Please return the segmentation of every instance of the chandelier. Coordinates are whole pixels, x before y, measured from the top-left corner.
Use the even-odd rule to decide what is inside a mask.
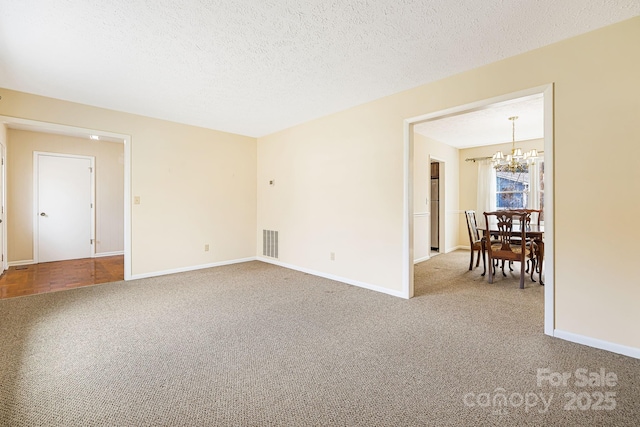
[[[536,149],[531,150],[523,153],[522,148],[515,148],[515,122],[518,118],[516,115],[508,118],[512,123],[512,147],[511,154],[505,155],[500,151],[496,152],[492,157],[492,162],[496,170],[507,172],[527,172],[530,164],[538,157],[538,153]]]

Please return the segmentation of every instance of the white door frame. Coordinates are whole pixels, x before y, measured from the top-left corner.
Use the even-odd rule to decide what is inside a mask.
[[[78,155],[48,152],[34,151],[33,154],[33,260],[36,265],[39,261],[39,184],[39,162],[40,156],[58,157],[89,160],[91,169],[90,180],[91,200],[90,219],[90,247],[91,245],[90,254],[92,258],[95,254],[95,157],[91,156]]]
[[[132,140],[130,135],[100,130],[64,125],[8,116],[0,116],[0,123],[5,123],[10,130],[12,127],[21,128],[25,128],[45,133],[61,134],[66,135],[89,139],[89,135],[96,135],[101,138],[103,137],[108,138],[113,141],[117,140],[124,143],[124,251],[124,280],[131,280],[132,272],[132,241],[131,237],[132,233],[131,228],[131,162]]]
[[[419,116],[404,119],[403,194],[403,255],[402,296],[409,299],[414,295],[413,238],[413,124],[423,121],[483,109],[495,104],[507,103],[514,99],[542,93],[544,97],[544,150],[545,172],[545,188],[551,191],[545,191],[545,260],[544,319],[544,331],[546,335],[554,336],[555,318],[555,311],[554,288],[555,272],[554,263],[555,259],[554,234],[555,221],[554,200],[554,172],[553,155],[554,149],[553,126],[553,83],[548,84],[455,107]]]
[[[3,238],[2,245],[2,252],[3,258],[1,264],[2,264],[0,274],[1,274],[8,269],[7,241],[6,200],[6,146],[0,142],[1,171],[2,177],[2,199],[0,200],[2,212],[1,216],[2,222],[2,234]]]

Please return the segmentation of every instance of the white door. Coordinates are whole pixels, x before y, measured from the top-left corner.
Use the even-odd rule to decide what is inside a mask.
[[[37,191],[36,222],[37,263],[62,260],[88,258],[92,256],[93,241],[92,236],[92,213],[93,209],[92,200],[93,195],[92,186],[93,159],[89,157],[66,156],[36,153],[37,173]]]

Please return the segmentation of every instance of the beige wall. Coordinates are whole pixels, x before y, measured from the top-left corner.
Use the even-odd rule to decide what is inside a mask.
[[[7,237],[9,262],[33,261],[33,153],[36,151],[91,156],[95,157],[95,191],[96,203],[95,218],[96,254],[118,252],[124,251],[124,152],[122,143],[94,141],[66,136],[10,129],[8,133],[7,162]]]
[[[629,325],[640,323],[640,312],[635,307],[640,299],[639,279],[634,267],[640,230],[634,222],[640,207],[640,198],[621,196],[640,193],[640,143],[640,83],[639,17],[555,44],[391,96],[258,139],[258,228],[274,228],[281,231],[281,262],[370,284],[394,293],[401,290],[403,273],[403,120],[465,104],[552,83],[554,87],[554,112],[555,210],[552,214],[555,225],[555,294],[556,329],[640,349],[640,333],[629,331]],[[616,162],[606,162],[603,151],[617,154]],[[276,177],[281,186],[269,187],[265,180]],[[592,250],[596,247],[616,248],[615,252]],[[329,251],[337,251],[336,261],[329,261]]]
[[[441,231],[444,235],[444,247],[440,248],[440,252],[445,253],[457,248],[459,239],[459,231],[458,227],[460,212],[459,207],[459,158],[458,149],[429,138],[414,132],[414,152],[413,159],[414,175],[413,186],[414,234],[414,260],[419,260],[429,255],[431,240],[427,238],[427,231],[431,226],[431,216],[424,213],[430,212],[430,207],[427,203],[427,199],[431,200],[430,195],[430,162],[432,158],[442,162],[440,167],[441,183],[444,183],[444,190],[441,195],[442,208],[440,218],[442,224]]]
[[[482,214],[477,207],[477,188],[478,164],[471,161],[466,161],[466,159],[488,157],[492,156],[498,151],[505,153],[510,153],[512,148],[512,143],[505,143],[464,149],[460,149],[459,163],[460,191],[460,208],[463,213],[466,210],[475,210],[480,217]],[[534,148],[540,152],[544,151],[544,139],[536,139],[534,140],[517,142],[515,146],[521,148],[525,152]],[[467,229],[466,220],[464,215],[460,215],[459,224],[459,244],[469,247],[470,245]]]
[[[57,100],[0,88],[0,115],[117,133],[131,136],[131,194],[141,198],[141,204],[132,206],[131,219],[131,260],[133,277],[254,257],[256,252],[256,139],[252,138]],[[210,244],[210,251],[204,252],[204,244]]]
[[[402,266],[402,231],[395,226],[402,223],[402,178],[392,174],[402,162],[402,142],[393,126],[402,120],[391,108],[381,113],[376,103],[320,119],[258,140],[258,239],[262,229],[279,230],[279,261],[297,267],[396,291],[400,291],[399,274]],[[276,186],[268,186],[268,180],[276,178]],[[335,261],[330,260],[330,252],[335,252]]]

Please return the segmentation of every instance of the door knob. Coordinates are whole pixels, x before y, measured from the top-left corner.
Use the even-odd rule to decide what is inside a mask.
[[[43,217],[47,215],[43,212],[39,214],[41,215],[39,216],[43,216]]]

